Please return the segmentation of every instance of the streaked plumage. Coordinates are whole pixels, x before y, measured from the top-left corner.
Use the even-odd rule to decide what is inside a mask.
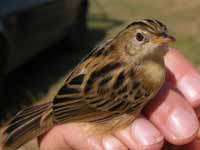
[[[20,111],[8,125],[8,127],[4,130],[2,144],[5,150],[14,150],[31,139],[40,135],[55,125],[70,122],[90,122],[101,128],[104,131],[112,131],[129,125],[138,115],[144,106],[160,89],[165,79],[165,71],[163,57],[166,52],[168,43],[174,40],[171,36],[168,35],[166,26],[157,20],[145,19],[147,20],[138,21],[134,22],[128,26],[112,39],[101,45],[96,48],[75,67],[67,76],[64,84],[59,91],[56,97],[50,102],[40,105],[31,107]]]

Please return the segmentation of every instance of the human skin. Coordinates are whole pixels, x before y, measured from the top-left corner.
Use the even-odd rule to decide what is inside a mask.
[[[200,146],[200,136],[198,115],[200,116],[200,98],[200,75],[190,62],[177,50],[171,48],[165,57],[165,63],[167,70],[167,75],[166,82],[156,97],[145,107],[143,112],[129,127],[108,135],[92,135],[87,132],[89,130],[79,123],[69,123],[57,126],[52,129],[43,136],[39,138],[40,148],[42,150],[70,150],[74,149],[101,150],[129,150],[127,149],[136,150],[140,149],[143,150],[159,150],[164,144],[166,142],[170,143],[171,148],[188,150],[190,149],[197,150]]]

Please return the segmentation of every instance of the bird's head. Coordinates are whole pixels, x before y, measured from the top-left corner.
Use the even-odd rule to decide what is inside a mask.
[[[167,28],[164,24],[157,20],[151,19],[145,19],[143,20],[134,22],[129,25],[121,32],[117,35],[116,39],[117,47],[124,50],[131,56],[138,57],[138,59],[152,58],[156,58],[157,57],[162,58],[166,52],[168,48],[168,43],[176,41],[175,40],[175,38],[168,34],[168,32]]]

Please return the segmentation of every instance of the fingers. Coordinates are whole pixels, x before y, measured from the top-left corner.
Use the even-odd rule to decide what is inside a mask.
[[[40,150],[51,150],[49,149],[58,150],[72,150],[71,148],[65,140],[64,136],[63,135],[62,127],[58,127],[60,126],[54,128],[44,135],[39,137],[39,140]]]
[[[74,123],[69,123],[71,124],[67,124],[56,127],[49,132],[42,140],[40,144],[40,149],[43,150],[53,149],[56,150],[66,150],[77,149],[98,150],[127,150],[127,147],[123,144],[115,137],[111,135],[104,136],[92,135],[88,132],[89,127],[86,126],[82,124]]]
[[[167,83],[155,100],[147,107],[146,112],[147,115],[153,123],[151,123],[146,119],[142,117],[135,120],[129,127],[118,132],[114,135],[108,135],[104,137],[92,136],[88,134],[87,130],[82,126],[78,124],[73,124],[63,125],[55,128],[48,133],[48,137],[46,135],[41,143],[41,150],[45,150],[50,148],[47,146],[53,147],[55,150],[75,148],[78,149],[95,149],[99,150],[104,149],[110,149],[108,150],[116,149],[125,150],[128,148],[132,150],[137,149],[141,149],[156,150],[161,148],[163,143],[163,134],[169,142],[177,145],[184,144],[190,142],[195,136],[199,126],[198,121],[195,114],[193,110],[190,106],[181,95],[171,88]],[[156,127],[154,125],[155,123]]]
[[[164,136],[165,136],[166,140],[173,144],[178,145],[185,144],[191,141],[196,135],[199,125],[198,120],[194,111],[182,96],[177,92],[170,87],[170,86],[171,85],[166,83],[158,95],[147,107],[145,113],[146,113],[148,118],[153,122]]]
[[[126,146],[120,142],[120,140],[116,138],[117,137],[110,135],[108,135],[104,137],[102,141],[104,146],[103,145],[104,149],[105,150],[128,150],[127,146]]]
[[[140,117],[133,122],[128,128],[118,131],[112,135],[90,135],[92,134],[87,132],[89,128],[86,129],[83,125],[77,123],[69,124],[62,125],[54,128],[49,133],[44,136],[40,144],[40,149],[43,150],[53,149],[56,150],[69,150],[73,149],[102,150],[136,150],[140,149],[147,150],[160,150],[164,142],[164,138],[156,127],[146,119],[144,117]]]
[[[170,49],[168,53],[166,54],[165,61],[166,66],[168,69],[168,80],[169,80],[174,83],[176,82],[176,86],[178,89],[184,96],[194,108],[200,105],[200,74],[184,56],[176,50],[174,49]]]
[[[125,143],[130,150],[136,150],[140,149],[145,150],[160,150],[164,142],[164,138],[156,127],[146,119],[144,117],[140,117],[134,121],[130,126],[125,129],[119,131],[115,133],[116,137],[117,137],[124,143]]]

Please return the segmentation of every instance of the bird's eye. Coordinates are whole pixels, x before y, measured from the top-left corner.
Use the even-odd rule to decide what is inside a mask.
[[[144,35],[141,33],[136,33],[136,39],[140,42],[144,40]]]

